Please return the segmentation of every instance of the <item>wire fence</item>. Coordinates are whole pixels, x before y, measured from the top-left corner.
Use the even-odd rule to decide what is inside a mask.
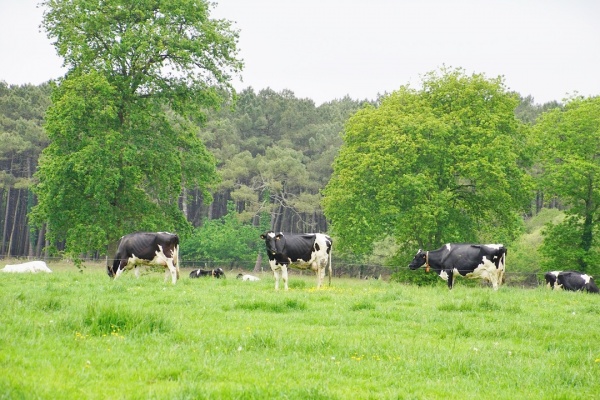
[[[332,264],[332,275],[337,278],[376,279],[388,280],[396,273],[410,270],[408,266],[375,264],[371,263],[353,263],[333,259]],[[256,271],[256,263],[226,260],[204,259],[181,259],[180,268],[185,270],[221,268],[229,273],[246,271],[265,272],[270,272],[270,268],[265,258],[261,264],[258,271]],[[526,287],[534,287],[545,285],[544,278],[545,271],[513,271],[509,269],[505,272],[504,285]],[[28,257],[17,257],[5,258],[0,255],[0,264],[18,263],[41,259],[49,263],[54,263],[75,264],[72,260],[59,257],[44,257],[40,258]],[[102,258],[82,258],[82,265],[112,265],[115,259],[106,257]],[[290,268],[288,273],[292,275],[302,275],[313,272],[302,271]]]

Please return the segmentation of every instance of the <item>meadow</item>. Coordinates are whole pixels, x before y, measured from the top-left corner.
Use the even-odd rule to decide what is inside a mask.
[[[0,274],[0,399],[571,399],[600,398],[600,354],[598,324],[600,317],[600,296],[584,293],[552,292],[542,287],[530,289],[503,286],[496,292],[486,287],[468,287],[459,278],[452,292],[444,286],[418,287],[376,280],[334,279],[331,287],[315,290],[313,276],[290,276],[290,290],[275,292],[272,273],[261,274],[261,282],[242,282],[229,272],[226,279],[189,279],[185,269],[178,284],[164,283],[162,272],[147,273],[137,280],[131,272],[112,282],[101,266],[88,266],[80,272],[75,268],[49,265],[53,274]]]

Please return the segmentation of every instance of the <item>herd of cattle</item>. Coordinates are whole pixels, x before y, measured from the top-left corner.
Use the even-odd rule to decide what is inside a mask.
[[[427,251],[419,250],[408,267],[413,270],[425,265],[427,271],[433,269],[448,285],[449,290],[453,288],[456,275],[489,282],[496,291],[504,280],[507,249],[501,244],[461,244],[449,243],[436,250]],[[320,233],[300,234],[286,234],[269,231],[259,237],[264,240],[270,266],[275,278],[275,290],[279,289],[279,281],[283,278],[284,288],[288,290],[288,267],[315,271],[317,278],[317,288],[322,286],[325,273],[328,272],[330,285],[332,272],[331,259],[332,240],[329,236]],[[117,278],[126,270],[134,269],[139,278],[139,266],[145,265],[165,267],[165,281],[170,277],[174,285],[179,278],[179,237],[175,234],[164,232],[138,232],[123,236],[120,240],[114,262],[106,268],[110,278]],[[599,294],[599,290],[591,276],[574,271],[553,271],[545,274],[545,280],[549,288],[557,290],[585,291]],[[1,272],[52,272],[43,261],[34,261],[15,265],[6,265]],[[190,278],[208,277],[226,278],[222,267],[210,270],[196,269],[189,274]],[[236,278],[246,281],[256,281],[260,278],[247,274],[239,274]]]

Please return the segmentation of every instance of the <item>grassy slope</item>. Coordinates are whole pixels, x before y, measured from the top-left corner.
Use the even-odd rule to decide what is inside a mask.
[[[546,272],[541,264],[541,255],[538,250],[543,240],[542,232],[546,224],[551,222],[555,224],[558,223],[564,219],[564,213],[556,209],[543,209],[537,215],[525,221],[525,231],[516,242],[509,246],[507,260],[507,273],[510,284],[519,284],[519,281],[525,281],[529,279],[528,285],[535,285],[535,280],[530,275],[537,276],[537,280],[543,282],[543,275]]]
[[[137,280],[130,274],[112,283],[101,268],[88,268],[81,273],[51,266],[56,273],[31,275],[0,274],[0,398],[94,399],[117,398],[221,399],[225,398],[258,399],[272,398],[313,399],[437,398],[474,399],[580,398],[599,395],[600,355],[598,326],[600,295],[502,287],[499,291],[461,286],[460,279],[452,292],[440,287],[420,288],[378,281],[334,280],[334,287],[316,291],[313,278],[293,276],[290,292],[274,292],[272,275],[266,273],[260,283],[242,282],[231,276],[226,280],[190,280],[185,275],[177,285],[163,284],[161,273],[148,274]]]

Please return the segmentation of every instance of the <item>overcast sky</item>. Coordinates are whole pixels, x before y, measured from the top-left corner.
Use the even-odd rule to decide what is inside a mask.
[[[250,86],[257,91],[269,87],[277,91],[289,88],[297,97],[314,99],[316,105],[348,95],[355,99],[375,99],[379,93],[391,92],[406,84],[418,89],[422,75],[443,66],[464,68],[469,73],[482,73],[491,79],[502,74],[509,89],[534,97],[536,103],[558,100],[576,92],[585,96],[600,96],[600,1],[596,0],[367,0],[218,0],[212,16],[229,19],[240,32],[240,55],[245,64],[241,82],[234,83],[238,90]],[[10,84],[39,83],[62,76],[61,62],[49,41],[39,28],[43,11],[36,7],[40,0],[0,0],[0,79]]]

